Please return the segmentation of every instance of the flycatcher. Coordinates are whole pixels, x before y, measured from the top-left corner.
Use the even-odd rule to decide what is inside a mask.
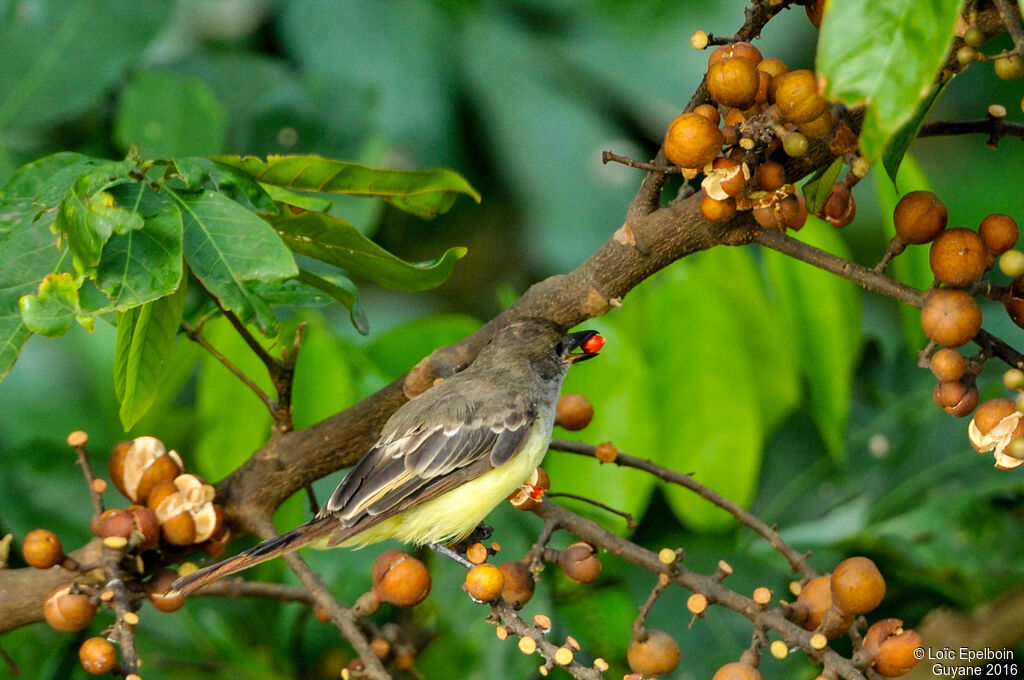
[[[543,460],[551,438],[556,402],[569,365],[596,356],[603,339],[591,330],[563,334],[546,319],[524,319],[499,330],[470,366],[401,406],[384,425],[379,440],[349,472],[312,521],[224,561],[184,576],[172,584],[172,590],[188,593],[225,576],[318,541],[326,540],[327,546],[361,546],[389,539],[421,545],[460,540],[471,533],[492,509],[515,490]]]

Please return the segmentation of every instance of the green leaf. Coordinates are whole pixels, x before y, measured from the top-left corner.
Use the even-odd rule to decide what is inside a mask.
[[[307,324],[302,345],[295,368],[293,395],[294,424],[297,429],[316,423],[340,411],[355,402],[358,397],[358,383],[356,367],[366,362],[360,349],[334,338],[321,313],[306,310],[300,315],[299,320]]]
[[[201,157],[174,159],[174,167],[183,176],[190,190],[201,190],[203,183],[209,182],[212,188],[231,199],[258,212],[274,214],[278,213],[278,206],[261,184],[239,169]]]
[[[53,222],[55,215],[46,215],[47,210],[57,205],[75,179],[96,165],[94,160],[81,154],[69,152],[61,152],[41,158],[22,167],[13,175],[0,193],[0,236],[19,224],[23,216],[38,217],[47,226]]]
[[[831,455],[837,459],[843,456],[843,437],[849,415],[853,385],[853,374],[861,351],[862,335],[860,324],[861,302],[856,285],[810,265],[773,251],[764,251],[764,262],[778,314],[778,322],[791,329],[802,372],[808,382],[810,411]],[[801,240],[842,257],[849,257],[846,245],[835,230],[819,219],[812,217],[799,233]]]
[[[909,146],[916,137],[922,126],[925,118],[931,110],[952,79],[951,78],[933,85],[927,97],[918,102],[917,108],[913,117],[897,131],[890,141],[883,156],[883,165],[891,180],[895,184],[898,171]]]
[[[223,195],[208,191],[196,196],[173,193],[181,210],[184,222],[184,250],[185,258],[193,272],[210,294],[217,298],[224,307],[236,313],[244,323],[255,321],[265,334],[275,334],[277,323],[267,304],[244,285],[245,281],[277,282],[298,275],[298,270],[291,254],[271,228],[257,216]]]
[[[322,261],[346,270],[350,275],[363,278],[388,288],[404,292],[416,292],[433,288],[439,285],[450,275],[455,261],[465,255],[466,249],[461,247],[451,248],[436,260],[420,263],[410,263],[400,259],[371,241],[343,219],[323,213],[306,212],[296,215],[284,210],[280,215],[267,219],[293,251]]]
[[[117,202],[144,219],[144,227],[121,234],[114,234],[105,245],[96,272],[96,285],[110,297],[113,308],[122,310],[146,303],[169,294],[176,290],[182,278],[182,218],[179,210],[166,196],[157,193],[147,185],[139,183],[114,187],[110,192]]]
[[[832,188],[842,169],[844,164],[842,157],[837,157],[829,166],[815,173],[801,188],[806,201],[806,209],[809,214],[817,214],[824,205]]]
[[[850,0],[830,4],[819,34],[816,70],[826,81],[826,95],[838,99],[849,106],[868,105],[860,137],[860,150],[869,161],[879,159],[896,133],[914,117],[919,102],[927,97],[953,38],[953,29],[961,4],[960,0],[896,0],[892,2],[876,2],[872,0]]]
[[[271,184],[259,184],[263,189],[275,202],[287,204],[307,211],[320,212],[328,212],[333,205],[333,201],[317,196],[312,196],[293,191]]]
[[[168,368],[186,299],[186,279],[182,279],[182,285],[175,293],[155,300],[118,315],[114,373],[115,392],[120,402],[120,418],[125,431],[129,430],[150,408],[159,392]]]
[[[353,283],[346,277],[339,275],[329,278],[314,274],[306,270],[299,270],[298,281],[325,293],[349,310],[351,323],[361,335],[369,334],[369,325],[358,299],[358,293]]]
[[[465,194],[480,202],[480,194],[458,173],[442,168],[420,171],[390,170],[372,168],[359,164],[327,159],[313,155],[269,156],[265,161],[255,157],[219,156],[213,160],[241,169],[260,182],[292,189],[318,192],[382,197],[397,207],[422,218],[431,218],[450,209],[458,194]]]
[[[37,127],[70,118],[101,99],[120,79],[124,70],[134,65],[144,50],[165,24],[174,7],[161,0],[77,0],[73,2],[58,0],[37,0],[27,5],[5,6],[0,30],[0,127],[17,126]]]
[[[68,245],[74,256],[76,265],[84,274],[91,274],[99,262],[103,246],[114,232],[125,233],[142,227],[143,221],[139,215],[117,205],[113,195],[106,190],[128,180],[127,172],[134,167],[133,163],[124,162],[120,163],[111,162],[100,165],[78,178],[67,191],[61,203],[54,225],[56,230],[68,236]]]
[[[73,276],[68,273],[47,274],[39,286],[38,295],[25,295],[19,301],[22,319],[29,331],[51,337],[62,335],[69,330],[78,310],[78,291]]]
[[[119,106],[114,118],[114,140],[123,151],[135,145],[142,156],[147,158],[214,154],[222,151],[227,140],[228,113],[207,84],[197,77],[161,70],[149,70],[137,73],[122,92]]]

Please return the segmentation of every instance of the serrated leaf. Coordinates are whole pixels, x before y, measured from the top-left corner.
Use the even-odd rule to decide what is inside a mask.
[[[919,102],[927,96],[953,38],[953,30],[961,4],[960,0],[897,0],[890,2],[875,2],[871,0],[849,0],[831,3],[823,21],[818,41],[816,71],[826,82],[826,95],[838,99],[848,106],[868,104],[860,136],[860,151],[870,161],[880,158],[896,133],[913,118]]]
[[[814,175],[803,185],[802,189],[806,202],[806,207],[809,214],[817,214],[824,205],[832,188],[842,169],[844,164],[842,157],[837,157],[831,164]]]
[[[182,286],[173,294],[154,300],[128,312],[118,315],[114,373],[115,391],[121,404],[119,413],[123,428],[126,432],[149,410],[160,389],[172,353],[186,298],[186,279],[182,279]]]
[[[442,168],[419,171],[377,169],[359,164],[327,159],[313,155],[269,156],[265,161],[256,157],[218,156],[213,160],[241,169],[260,182],[292,189],[317,192],[381,197],[401,209],[423,218],[432,218],[450,208],[458,194],[468,195],[479,203],[480,194],[458,173]]]
[[[952,79],[948,79],[940,83],[933,85],[927,97],[919,101],[914,116],[893,135],[883,155],[883,165],[891,181],[895,184],[897,175],[905,154],[911,143],[916,137],[922,126],[925,118],[931,110]]]
[[[296,215],[284,210],[280,215],[267,219],[293,251],[341,268],[351,275],[363,278],[388,288],[404,292],[416,292],[433,288],[439,285],[450,275],[455,261],[465,255],[466,249],[459,247],[451,248],[435,260],[421,263],[409,263],[388,252],[366,237],[343,219],[323,213],[306,212]]]
[[[172,293],[178,286],[182,278],[182,241],[183,225],[180,211],[165,195],[157,193],[146,184],[134,183],[111,188],[110,192],[117,202],[144,219],[143,228],[112,236],[103,248],[101,259],[97,266],[95,279],[98,287],[109,296],[113,308],[119,310],[143,304]]]
[[[325,293],[349,310],[351,323],[361,335],[367,335],[369,331],[368,321],[359,303],[357,290],[352,282],[343,276],[335,276],[333,281],[315,274],[306,270],[299,270],[298,281]]]
[[[276,282],[298,275],[298,270],[291,254],[271,228],[253,213],[223,195],[208,191],[196,195],[173,193],[182,212],[184,235],[184,256],[193,272],[210,294],[217,298],[224,307],[236,313],[244,323],[255,321],[263,333],[276,334],[276,320],[268,305],[245,285],[246,281]]]
[[[810,265],[772,251],[764,251],[764,261],[780,323],[793,330],[792,337],[809,390],[808,403],[814,420],[834,459],[844,456],[843,437],[850,411],[853,373],[860,355],[862,336],[860,321],[861,302],[856,285]],[[800,234],[800,239],[814,246],[843,257],[848,257],[847,247],[834,228],[812,216]]]
[[[19,301],[22,319],[29,331],[51,337],[62,335],[69,330],[79,308],[77,286],[72,275],[68,273],[47,274],[40,285],[37,294],[24,295]]]

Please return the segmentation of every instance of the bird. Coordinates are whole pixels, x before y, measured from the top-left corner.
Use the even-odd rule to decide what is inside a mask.
[[[498,329],[467,368],[444,380],[402,405],[384,425],[378,440],[351,469],[311,521],[223,561],[180,577],[168,591],[186,595],[216,580],[312,543],[327,547],[359,547],[389,539],[417,545],[439,546],[466,538],[498,504],[519,487],[543,459],[551,439],[555,408],[564,379],[571,364],[595,357],[605,340],[593,329],[566,333],[548,319],[522,318]]]

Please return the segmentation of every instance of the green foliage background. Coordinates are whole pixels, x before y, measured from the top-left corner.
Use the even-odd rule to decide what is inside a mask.
[[[599,162],[601,149],[647,158],[700,79],[706,56],[688,47],[692,30],[731,34],[742,22],[740,4],[713,2],[420,1],[206,0],[27,0],[0,5],[0,181],[28,161],[61,149],[120,159],[134,143],[145,158],[229,154],[313,153],[387,167],[452,167],[484,196],[480,206],[462,198],[449,214],[425,224],[377,200],[339,198],[337,207],[362,231],[408,261],[426,260],[453,246],[469,247],[450,279],[435,292],[411,295],[361,287],[370,335],[358,336],[345,309],[281,311],[284,338],[303,320],[310,324],[296,377],[296,420],[299,427],[330,415],[396,377],[434,347],[461,338],[540,277],[573,268],[617,228],[641,175]],[[870,554],[890,580],[884,612],[912,624],[936,605],[971,607],[1021,582],[1024,554],[1019,473],[998,473],[966,443],[966,424],[947,417],[930,403],[931,375],[915,366],[916,317],[847,283],[762,251],[720,249],[687,259],[641,285],[617,311],[590,323],[610,339],[601,359],[574,371],[566,389],[583,391],[595,402],[598,417],[582,435],[689,473],[752,508],[825,571],[846,553]],[[100,320],[90,334],[77,326],[59,340],[34,337],[0,389],[0,534],[49,526],[71,547],[86,540],[90,503],[63,439],[73,429],[87,430],[98,459],[117,441],[141,432],[160,436],[202,474],[218,480],[264,441],[270,422],[260,403],[216,362],[179,337],[154,405],[128,435],[121,429],[113,379],[115,329]],[[254,602],[196,602],[172,617],[144,609],[138,637],[147,677],[334,678],[348,648],[300,607]],[[782,594],[789,577],[780,558],[707,505],[642,475],[554,453],[547,463],[557,489],[591,496],[643,519],[633,538],[654,547],[684,545],[689,566],[711,571],[720,558],[737,567],[729,584],[741,591],[765,584]],[[1024,196],[1016,187],[1024,167],[1016,139],[988,151],[980,138],[924,140],[914,146],[897,182],[901,192],[930,185],[950,205],[951,223],[974,226],[989,211],[1024,216]],[[417,664],[425,677],[501,677],[529,677],[536,662],[494,639],[480,609],[461,594],[457,567],[436,563],[434,594],[413,615],[439,634]],[[608,558],[600,584],[584,589],[550,569],[527,611],[551,613],[558,635],[571,634],[621,669],[630,623],[653,580]],[[683,592],[669,592],[652,613],[650,625],[674,632],[684,650],[680,677],[707,677],[746,646],[750,632],[737,616],[715,610],[688,631]],[[886,218],[896,199],[890,181],[878,170],[856,189],[859,219],[843,234],[812,222],[799,237],[865,263],[877,261],[893,228]],[[75,639],[35,625],[0,640],[32,678],[80,677]],[[1020,84],[1003,84],[983,65],[954,80],[933,116],[978,118],[993,100],[1017,112]],[[816,34],[799,9],[773,20],[758,47],[794,66],[813,66]],[[351,601],[367,587],[374,549],[310,555],[342,598]],[[508,556],[521,555],[538,525],[502,507],[492,518]],[[226,323],[209,327],[210,341],[261,380],[259,365]],[[765,660],[765,677],[814,673],[795,656],[787,661]],[[899,258],[902,279],[922,287],[921,251]],[[986,314],[986,327],[1018,345],[1021,332],[996,314]],[[281,508],[278,526],[291,527],[307,517],[302,499]],[[282,576],[281,564],[261,566],[262,577]],[[993,368],[983,398],[999,392]],[[320,483],[322,498],[337,480]]]

